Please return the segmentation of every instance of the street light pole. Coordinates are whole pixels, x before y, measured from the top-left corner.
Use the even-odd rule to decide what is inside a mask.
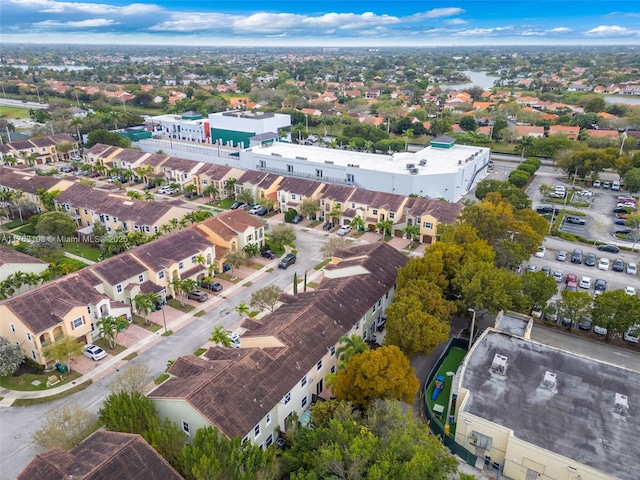
[[[34,85],[36,89],[38,100],[39,103],[40,101],[39,89],[37,85]]]
[[[468,308],[468,312],[472,312],[472,320],[469,339],[468,352],[471,349],[473,340],[475,326],[476,314],[476,310],[472,308]]]

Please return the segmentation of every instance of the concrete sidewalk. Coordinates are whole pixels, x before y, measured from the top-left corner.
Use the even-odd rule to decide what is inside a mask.
[[[16,399],[32,399],[49,397],[69,390],[90,380],[102,377],[113,370],[122,366],[125,358],[131,354],[147,347],[153,342],[158,341],[162,335],[163,329],[149,335],[119,354],[100,364],[89,372],[72,382],[61,386],[39,391],[18,391],[6,389],[0,389],[0,407],[10,407]],[[194,315],[217,302],[220,298],[214,297],[196,307],[196,308],[167,324],[167,329],[175,331],[188,322],[193,321],[196,317]],[[226,290],[226,295],[230,296],[237,290],[247,288],[242,285],[263,275],[266,270],[277,266],[278,259],[266,265],[262,268]],[[323,274],[322,269],[308,276],[307,280],[311,282]],[[292,287],[286,293],[292,293]]]

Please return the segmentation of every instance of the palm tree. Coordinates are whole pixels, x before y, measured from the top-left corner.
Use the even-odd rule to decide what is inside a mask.
[[[82,143],[82,137],[80,131],[80,126],[82,126],[84,122],[84,120],[80,117],[76,117],[74,116],[70,121],[70,126],[76,128],[77,137],[79,143]]]
[[[340,338],[340,345],[336,351],[338,357],[340,361],[347,362],[352,357],[369,349],[369,346],[361,336],[357,334],[353,334],[349,336],[344,336]]]
[[[239,317],[243,317],[249,314],[250,310],[250,305],[243,301],[235,307],[236,312],[241,316]]]
[[[196,193],[197,189],[196,185],[192,184],[191,184],[184,186],[183,193],[186,195],[190,195],[194,193]]]
[[[226,180],[225,189],[226,195],[229,196],[229,192],[234,192],[235,182],[236,184],[237,179],[232,177]]]
[[[393,223],[391,220],[384,220],[377,222],[375,226],[378,230],[383,236],[391,234],[391,230]]]
[[[529,136],[524,136],[518,141],[518,145],[522,148],[521,155],[521,159],[524,159],[526,149],[534,145],[534,141],[533,137]]]
[[[248,258],[252,258],[260,254],[260,248],[257,244],[249,243],[250,244],[246,244],[242,249],[242,253],[243,252],[246,254]]]
[[[343,214],[342,208],[340,204],[334,204],[333,209],[329,212],[328,216],[331,218],[336,218],[338,224]],[[331,222],[335,224],[337,222]]]
[[[363,219],[359,216],[355,216],[351,222],[351,226],[357,230],[363,229],[365,224]]]
[[[202,194],[202,195],[207,196],[209,196],[210,200],[209,203],[213,203],[215,197],[219,194],[219,190],[214,186],[213,185],[209,185],[203,189]]]
[[[127,192],[127,196],[133,200],[143,200],[144,197],[143,196],[140,192],[134,190],[130,190],[128,191]]]
[[[152,292],[148,292],[150,293],[136,295],[133,300],[136,311],[142,315],[145,321],[145,325],[150,325],[151,322],[148,317],[148,314],[154,310],[156,304],[160,304],[161,298],[159,294]]]
[[[21,222],[25,221],[23,219],[21,208],[25,197],[23,190],[19,189],[17,189],[12,192],[11,199],[13,204],[14,203],[18,209],[18,210]]]
[[[117,336],[120,330],[125,329],[128,325],[128,321],[122,318],[118,318],[111,316],[107,316],[102,318],[96,323],[99,327],[101,335],[108,340],[109,345],[111,349],[115,349],[117,346]]]
[[[223,326],[217,326],[213,331],[209,339],[209,341],[226,348],[230,347],[231,343],[230,332],[225,330]]]
[[[402,230],[405,235],[413,241],[414,241],[416,237],[420,234],[420,228],[416,225],[406,225]]]

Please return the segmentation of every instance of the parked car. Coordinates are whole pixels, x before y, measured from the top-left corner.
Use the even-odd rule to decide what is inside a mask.
[[[546,320],[551,320],[549,321],[557,322],[558,320],[559,309],[555,303],[550,303],[545,310],[545,312],[544,316]]]
[[[608,286],[608,284],[606,280],[600,279],[596,279],[594,285],[594,290],[603,292],[607,290]]]
[[[223,286],[220,283],[216,282],[201,282],[200,287],[204,289],[210,290],[215,292],[219,292],[223,290]]]
[[[618,206],[617,207],[613,209],[613,213],[618,214],[623,214],[630,213],[628,212],[633,209],[630,208]]]
[[[232,348],[240,348],[241,346],[240,336],[236,333],[230,333],[229,336],[230,340],[230,344],[229,347]]]
[[[595,325],[593,327],[593,332],[599,335],[606,335],[608,330],[607,329],[607,328]]]
[[[592,326],[592,322],[591,318],[585,318],[579,323],[578,324],[578,328],[582,330],[587,330],[585,331],[591,330]]]
[[[535,254],[535,257],[543,258],[545,256],[546,252],[546,247],[542,246],[541,246],[537,248],[539,249],[538,250]]]
[[[579,284],[578,284],[580,288],[587,289],[587,290],[591,288],[592,280],[591,278],[586,276],[582,276],[580,279]]]
[[[551,214],[556,215],[559,213],[559,209],[552,207],[546,206],[542,206],[544,207],[537,207],[536,212],[543,215],[547,214]]]
[[[608,245],[602,245],[598,246],[598,250],[616,254],[619,253],[620,249],[618,246],[610,244],[606,244]]]
[[[585,225],[587,221],[583,218],[578,216],[569,215],[565,217],[566,224],[567,223],[581,225]]]
[[[637,275],[637,264],[634,262],[629,262],[627,265],[626,269],[626,273],[632,275]]]
[[[599,270],[608,271],[610,266],[610,260],[606,258],[601,258],[598,264],[598,268]]]
[[[265,207],[261,207],[256,213],[256,215],[261,216],[267,215],[266,214],[270,211],[269,209]]]
[[[612,266],[612,270],[616,272],[623,272],[624,270],[624,263],[623,259],[619,258],[615,259]]]
[[[596,255],[593,253],[589,253],[585,258],[584,264],[587,266],[591,267],[595,266],[596,262]]]
[[[82,354],[95,361],[98,361],[106,357],[107,353],[103,349],[96,345],[92,344],[86,344],[83,349]]]
[[[543,266],[541,270],[541,271],[545,273],[546,277],[547,276],[551,275],[551,270],[549,266]]]
[[[571,282],[577,283],[577,276],[574,274],[567,274],[565,281],[566,285],[567,284]]]
[[[241,204],[239,208],[243,210],[248,211],[252,208],[251,205],[247,204]]]
[[[252,207],[251,208],[249,211],[250,214],[257,214],[263,207],[260,205],[256,205]]]
[[[286,270],[289,266],[295,264],[296,260],[296,255],[289,253],[281,260],[277,268],[281,268]]]
[[[334,228],[334,225],[332,223],[328,222],[327,222],[323,224],[323,229],[324,231],[328,231]]]
[[[639,343],[640,341],[640,325],[635,325],[627,331],[623,336],[624,340],[634,343]]]
[[[344,236],[350,233],[351,229],[351,226],[349,225],[344,225],[335,233],[340,236]]]
[[[536,306],[532,308],[531,312],[531,316],[534,318],[538,318],[538,319],[542,317],[542,308],[538,306]]]
[[[231,210],[235,210],[245,204],[242,202],[237,201],[233,203],[230,208]]]
[[[576,194],[578,196],[582,196],[591,197],[593,194],[593,192],[587,190],[577,191]]]
[[[195,300],[199,302],[203,302],[207,300],[209,298],[208,297],[207,293],[201,291],[195,290],[188,293],[187,298],[190,299]]]
[[[270,250],[265,250],[261,252],[261,256],[264,258],[271,260],[275,259],[276,257],[275,253]]]
[[[603,182],[602,184],[602,188],[605,189],[609,189],[611,187],[611,183],[609,182]]]
[[[625,220],[627,219],[616,219],[614,223],[617,225],[625,226],[627,221]]]
[[[624,290],[626,294],[630,295],[631,296],[635,296],[636,294],[636,288],[632,286],[625,286]]]
[[[552,275],[552,276],[556,282],[561,283],[563,279],[563,273],[560,271],[554,271]]]
[[[529,264],[527,268],[527,271],[530,272],[536,272],[537,270],[537,266],[532,264]]]
[[[601,182],[598,180],[597,180],[593,182],[592,186],[595,188],[600,188],[601,186]]]
[[[304,218],[303,216],[298,214],[292,219],[291,223],[296,224],[300,223],[303,219]]]
[[[557,261],[565,262],[567,258],[567,254],[568,255],[566,251],[558,251],[556,258]]]
[[[581,264],[583,260],[583,253],[581,249],[577,248],[573,251],[571,258],[571,263],[576,263]]]

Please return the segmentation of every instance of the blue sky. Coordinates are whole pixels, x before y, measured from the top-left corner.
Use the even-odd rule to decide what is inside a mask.
[[[640,6],[634,1],[569,0],[565,1],[550,0],[510,1],[505,0],[427,1],[422,0],[402,1],[331,1],[277,0],[272,2],[235,0],[225,1],[214,0],[194,1],[163,0],[135,3],[124,0],[87,1],[51,0],[0,0],[1,13],[0,22],[3,42],[77,43],[86,44],[122,43],[141,44],[277,46],[435,46],[458,45],[555,45],[640,44]]]

